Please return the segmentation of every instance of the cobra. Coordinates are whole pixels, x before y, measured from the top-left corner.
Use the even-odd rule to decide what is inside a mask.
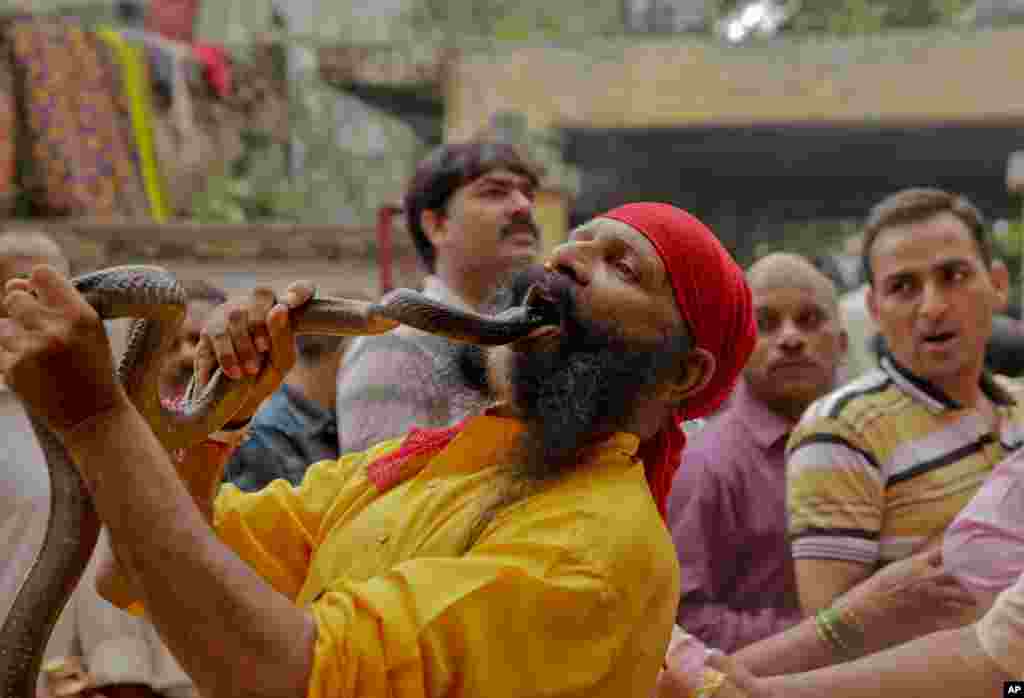
[[[163,402],[159,393],[159,369],[185,313],[186,295],[171,273],[155,266],[124,266],[101,270],[73,279],[73,284],[103,319],[133,318],[127,350],[118,367],[118,378],[167,451],[190,447],[226,424],[245,401],[254,377],[229,381],[218,371],[206,386],[172,407]],[[37,419],[31,419],[48,465],[51,487],[50,514],[44,539],[19,590],[0,632],[0,698],[36,698],[36,683],[46,645],[61,612],[78,583],[96,545],[101,524],[79,474],[58,438]],[[489,345],[507,344],[551,321],[546,301],[531,291],[524,305],[492,317],[453,308],[409,289],[399,289],[374,302],[334,298],[315,298],[289,315],[295,334],[368,335],[384,333],[404,324],[457,341]]]

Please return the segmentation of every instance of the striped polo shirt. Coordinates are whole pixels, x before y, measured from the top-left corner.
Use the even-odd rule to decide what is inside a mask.
[[[1004,377],[982,376],[981,388],[997,407],[1001,426],[997,435],[978,410],[964,408],[930,383],[914,376],[888,356],[881,359],[880,368],[814,402],[807,410],[790,437],[787,447],[787,502],[793,558],[835,559],[874,565],[906,557],[928,539],[942,532],[972,497],[996,463],[1024,443],[1024,385]]]

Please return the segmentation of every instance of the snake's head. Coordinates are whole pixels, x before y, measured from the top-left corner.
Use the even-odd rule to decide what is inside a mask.
[[[539,284],[533,284],[527,291],[523,304],[529,312],[531,320],[535,321],[538,327],[549,325],[561,326],[562,320],[562,314],[559,302]]]

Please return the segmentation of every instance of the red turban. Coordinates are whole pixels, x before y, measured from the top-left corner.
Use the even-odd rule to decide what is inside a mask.
[[[686,439],[679,422],[712,414],[729,396],[755,345],[756,334],[751,293],[741,269],[711,231],[697,218],[674,206],[658,203],[635,203],[621,206],[599,216],[624,222],[644,235],[656,249],[666,269],[679,311],[692,335],[694,346],[708,351],[715,359],[715,369],[708,385],[687,400],[685,405],[641,451],[649,486],[663,516],[672,479],[681,457]]]
[[[682,420],[702,417],[713,413],[729,395],[756,342],[751,294],[743,273],[710,230],[694,217],[682,210],[666,204],[638,203],[619,207],[599,216],[624,222],[643,234],[655,247],[667,271],[681,316],[686,322],[696,346],[704,349],[714,356],[716,364],[710,382],[670,419],[654,437],[643,444],[638,455],[643,461],[650,490],[662,516],[666,515],[666,500],[685,445],[685,436],[679,424]],[[409,458],[440,451],[462,430],[461,424],[446,430],[413,430],[398,450],[371,463],[368,469],[370,480],[381,490],[394,486],[409,474],[402,469]]]

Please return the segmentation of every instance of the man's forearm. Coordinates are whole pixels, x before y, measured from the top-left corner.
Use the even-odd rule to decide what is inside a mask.
[[[795,568],[798,594],[803,615],[812,616],[819,611],[832,605],[837,599],[873,574],[874,570],[871,565],[842,559],[795,559]]]
[[[243,695],[304,696],[311,666],[315,627],[312,618],[270,587],[215,536],[173,468],[169,458],[139,414],[126,404],[79,427],[65,440],[90,489],[100,517],[108,527],[116,558],[133,570],[151,620],[202,694],[224,698]]]
[[[706,644],[728,653],[779,633],[798,623],[802,617],[799,609],[792,609],[770,607],[741,609],[733,608],[724,603],[695,599],[681,602],[678,617],[678,624]]]
[[[213,500],[222,478],[223,469],[231,454],[231,448],[218,442],[206,441],[181,452],[175,462],[175,469],[205,520],[212,525]],[[99,552],[100,558],[97,573],[96,587],[101,596],[116,606],[125,607],[142,600],[142,591],[135,577],[135,571],[125,562],[118,560],[114,550],[101,540]]]
[[[876,698],[880,696],[899,696],[909,698],[931,698],[935,696],[956,696],[960,698],[988,698],[1002,694],[1003,682],[1011,679],[986,654],[980,644],[973,625],[961,629],[932,634],[894,648],[850,662],[802,674],[764,679],[763,685],[771,690],[771,695],[789,698]]]
[[[814,619],[809,618],[786,630],[745,647],[735,653],[731,656],[756,676],[773,676],[807,671],[834,663],[842,659],[832,646],[822,641],[815,628]]]

